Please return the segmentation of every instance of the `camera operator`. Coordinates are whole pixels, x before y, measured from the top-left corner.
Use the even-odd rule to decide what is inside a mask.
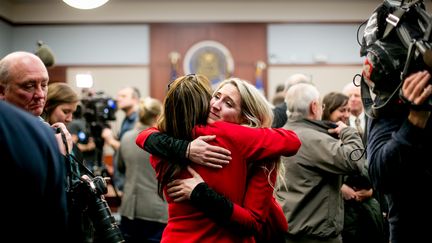
[[[432,120],[430,116],[431,111],[419,110],[403,105],[395,104],[393,115],[369,119],[369,131],[367,152],[369,161],[369,173],[374,186],[384,193],[389,207],[388,219],[390,226],[390,239],[392,243],[405,242],[421,242],[430,237],[430,225],[423,220],[432,218],[432,202],[431,197],[426,195],[430,192],[432,184],[432,164],[429,158],[432,150]],[[427,71],[415,73],[406,78],[402,87],[402,95],[410,102],[417,105],[421,105],[431,96],[432,86],[429,82],[431,76]]]
[[[431,78],[432,62],[431,38],[432,16],[426,10],[423,1],[394,1],[386,0],[377,7],[367,22],[362,40],[361,55],[366,57],[363,68],[361,86],[361,92],[365,111],[369,118],[367,126],[368,132],[368,138],[367,155],[369,163],[369,174],[375,190],[383,194],[387,202],[390,240],[392,243],[411,242],[422,242],[429,237],[430,225],[424,220],[432,218],[432,198],[426,195],[431,191],[432,181],[432,167],[430,156],[432,149],[432,82]]]
[[[98,166],[97,156],[96,145],[94,138],[92,135],[88,125],[85,119],[82,114],[83,105],[79,103],[74,113],[73,111],[73,120],[67,124],[67,129],[71,132],[73,142],[77,145],[78,149],[82,152],[87,167],[94,173],[95,166]]]
[[[115,187],[120,191],[123,191],[125,173],[124,168],[119,167],[118,162],[118,150],[120,146],[120,141],[124,133],[134,128],[135,125],[138,119],[138,108],[140,97],[140,93],[138,89],[134,87],[126,87],[120,90],[119,90],[116,98],[117,106],[125,113],[125,117],[122,122],[120,130],[117,136],[115,137],[112,130],[109,128],[104,128],[101,135],[107,145],[111,146],[115,152],[113,158],[113,171],[114,169],[113,178]]]
[[[72,121],[73,117],[72,118],[73,112],[77,110],[77,105],[79,101],[78,96],[72,88],[67,83],[53,83],[48,85],[48,90],[46,103],[41,117],[49,124],[53,124],[59,122],[67,125]],[[77,199],[73,199],[74,195],[70,190],[68,190],[69,226],[69,242],[92,242],[93,238],[93,229],[90,221],[88,215],[83,208],[72,201]],[[85,165],[86,162],[76,143],[74,143],[71,153],[73,158],[77,158],[77,160]],[[74,169],[69,169],[67,175],[68,181],[66,182],[70,184],[66,187],[71,189],[73,183],[70,183],[69,179],[73,179],[71,176],[69,170],[73,173],[81,174],[82,170],[70,162],[70,166]]]

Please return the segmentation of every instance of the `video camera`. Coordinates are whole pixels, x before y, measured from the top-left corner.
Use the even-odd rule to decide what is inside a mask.
[[[104,140],[102,137],[102,132],[104,128],[110,127],[108,122],[116,120],[115,114],[117,110],[117,105],[115,100],[110,97],[105,95],[103,91],[100,91],[95,94],[81,99],[81,104],[77,117],[84,118],[86,125],[86,131],[79,131],[78,134],[79,142],[84,144],[88,142],[89,137],[92,137],[96,147],[93,162],[94,164],[92,168],[94,173],[99,176],[111,177],[103,162],[103,154]],[[115,189],[117,203],[121,200],[116,190]],[[114,185],[112,179],[110,183]]]
[[[80,108],[80,116],[84,118],[86,122],[88,131],[90,134],[83,133],[79,135],[80,141],[84,143],[89,136],[92,136],[96,144],[97,149],[99,154],[97,156],[96,161],[100,162],[102,158],[102,150],[104,142],[101,136],[103,128],[109,127],[108,121],[112,121],[116,120],[115,114],[117,110],[117,105],[115,100],[110,97],[105,95],[103,91],[99,91],[93,96],[86,97],[81,100],[82,105]]]
[[[82,112],[83,117],[85,118],[88,123],[93,123],[93,122],[105,124],[108,121],[112,121],[116,120],[115,113],[117,109],[116,101],[113,99],[104,95],[105,94],[101,91],[97,92],[95,97],[84,98],[80,101],[83,105]]]
[[[364,32],[361,45],[360,55],[366,57],[364,62],[361,83],[361,88],[362,98],[366,114],[371,117],[377,117],[382,112],[386,111],[390,104],[398,104],[406,102],[401,98],[400,91],[404,79],[410,74],[417,71],[426,70],[432,71],[432,55],[431,44],[432,18],[430,14],[426,12],[424,4],[422,0],[409,0],[405,1],[389,0],[385,0],[382,4],[378,6],[368,20]],[[424,105],[420,106],[409,104],[412,108],[424,110],[432,110],[432,97]],[[371,98],[375,94],[375,101]]]

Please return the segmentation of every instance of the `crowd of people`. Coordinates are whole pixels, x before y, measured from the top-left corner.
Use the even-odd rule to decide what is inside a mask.
[[[426,195],[432,185],[432,167],[427,154],[432,147],[432,120],[431,115],[432,85],[430,72],[426,70],[415,71],[402,80],[399,95],[386,105],[386,111],[374,116],[368,113],[359,84],[350,82],[339,90],[321,95],[310,76],[300,73],[290,76],[279,90],[277,104],[271,104],[259,90],[248,81],[233,76],[220,82],[214,89],[207,77],[199,74],[188,74],[177,78],[170,83],[163,101],[141,96],[138,89],[128,86],[119,90],[116,98],[117,104],[125,115],[117,134],[109,127],[101,128],[100,138],[91,137],[85,143],[80,141],[80,131],[87,129],[85,119],[73,124],[80,101],[79,95],[66,83],[50,83],[47,68],[37,55],[17,50],[0,59],[0,155],[7,172],[3,179],[5,189],[6,233],[18,228],[26,232],[14,235],[14,241],[83,242],[105,242],[105,232],[99,232],[86,200],[73,197],[81,189],[75,185],[90,182],[89,175],[94,176],[92,168],[98,158],[93,155],[98,139],[115,150],[112,177],[115,190],[121,191],[120,220],[112,223],[113,237],[120,242],[203,242],[370,243],[388,243],[421,242],[428,238],[428,224],[423,220],[432,217],[432,199]],[[381,96],[375,96],[376,105],[382,103]]]

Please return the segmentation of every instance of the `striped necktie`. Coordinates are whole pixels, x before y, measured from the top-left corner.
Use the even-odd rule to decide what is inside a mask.
[[[362,135],[363,137],[363,132],[364,132],[362,127],[361,125],[360,118],[358,117],[356,117],[355,122],[356,129],[357,129],[361,137]]]

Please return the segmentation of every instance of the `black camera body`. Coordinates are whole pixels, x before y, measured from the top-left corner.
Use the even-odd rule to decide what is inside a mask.
[[[385,0],[382,4],[378,6],[368,20],[363,35],[360,55],[365,58],[362,74],[361,88],[362,98],[365,108],[366,114],[371,117],[377,117],[381,111],[387,110],[394,104],[405,104],[417,109],[428,110],[432,110],[432,96],[425,104],[420,107],[413,107],[414,105],[405,103],[405,100],[400,97],[400,90],[404,80],[408,75],[417,71],[428,70],[432,73],[432,40],[431,36],[432,26],[432,18],[430,14],[426,12],[425,7],[422,0],[401,1]],[[372,101],[371,94],[376,96]]]
[[[96,156],[95,160],[98,164],[102,162],[102,152],[104,144],[104,140],[101,136],[104,128],[110,127],[108,123],[110,121],[115,121],[116,119],[115,114],[117,110],[117,105],[115,100],[108,96],[104,95],[104,91],[98,91],[94,96],[86,97],[81,100],[81,104],[77,110],[78,115],[76,116],[83,118],[86,124],[86,131],[82,131],[78,134],[81,143],[86,143],[89,137],[93,138],[96,145]],[[101,164],[97,166],[101,168]]]
[[[90,123],[94,122],[99,123],[104,123],[104,124],[108,121],[112,121],[116,120],[115,114],[117,110],[117,106],[115,100],[109,97],[104,97],[100,92],[99,95],[95,97],[83,99],[81,101],[83,105],[82,114],[86,121]]]
[[[84,235],[88,234],[92,238],[92,242],[120,243],[125,241],[124,239],[114,217],[112,216],[111,211],[103,195],[107,193],[107,184],[105,178],[100,176],[90,177],[87,173],[79,178],[78,181],[76,177],[70,186],[70,190],[68,192],[69,200],[71,203],[70,207],[73,208],[73,212],[75,212],[75,216],[88,217],[90,220],[89,225],[83,234]],[[80,220],[75,220],[76,222]]]

